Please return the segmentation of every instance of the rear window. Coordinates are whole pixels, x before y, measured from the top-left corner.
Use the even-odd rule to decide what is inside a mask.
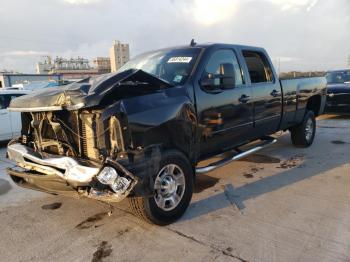
[[[252,51],[243,51],[243,55],[248,68],[249,73],[251,81],[251,83],[257,83],[272,82],[275,80],[274,79],[271,66],[268,61],[266,57],[263,53]]]

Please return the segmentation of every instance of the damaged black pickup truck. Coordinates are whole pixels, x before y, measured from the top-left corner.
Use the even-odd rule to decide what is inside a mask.
[[[8,144],[8,157],[18,165],[8,169],[8,173],[19,186],[51,193],[86,197],[107,202],[118,202],[127,197],[134,212],[148,221],[162,225],[173,222],[185,212],[191,200],[195,176],[212,170],[256,151],[277,141],[269,135],[281,130],[290,130],[293,145],[304,147],[311,146],[315,135],[315,117],[323,112],[326,98],[326,80],[322,78],[279,80],[265,50],[261,48],[223,44],[192,45],[160,50],[143,54],[125,64],[118,72],[87,79],[66,86],[37,91],[11,101],[10,110],[21,112],[22,120],[21,137]],[[199,166],[199,162],[224,153],[225,157],[206,166]]]

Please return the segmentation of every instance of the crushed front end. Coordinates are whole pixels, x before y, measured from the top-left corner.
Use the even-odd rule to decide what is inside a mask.
[[[8,173],[16,184],[24,187],[55,194],[61,194],[86,197],[108,202],[119,202],[128,196],[138,182],[138,178],[126,169],[120,162],[128,158],[124,144],[127,127],[122,125],[123,117],[116,114],[110,114],[109,107],[102,109],[91,109],[26,112],[21,112],[22,124],[21,138],[10,142],[8,146],[8,158],[17,163],[16,167],[8,169]]]

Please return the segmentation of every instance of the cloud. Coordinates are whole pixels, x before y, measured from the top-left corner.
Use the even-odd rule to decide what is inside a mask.
[[[284,10],[297,10],[301,8],[303,8],[309,11],[317,4],[318,0],[266,0],[272,3],[281,7],[283,11]]]
[[[222,22],[228,19],[233,16],[238,7],[238,4],[236,0],[215,0],[217,1],[209,0],[194,0],[190,11],[193,15],[195,20],[199,23],[206,26],[210,26],[217,23]]]
[[[50,52],[42,51],[36,51],[28,50],[30,51],[14,50],[16,51],[11,51],[5,52],[0,54],[0,56],[16,56],[20,57],[31,56],[42,56],[50,54],[48,53]]]
[[[114,39],[130,43],[131,57],[146,51],[170,46],[187,45],[193,37],[198,43],[209,42],[224,42],[265,47],[270,55],[275,59],[280,57],[282,71],[330,69],[346,67],[350,48],[350,37],[348,33],[350,26],[350,0],[344,0],[231,0],[89,0],[37,0],[33,1],[17,0],[1,0],[0,17],[0,25],[12,25],[2,28],[0,35],[0,69],[16,70],[24,72],[34,72],[35,64],[46,51],[54,57],[60,55],[67,57],[83,56],[90,59],[96,56],[108,56],[108,50]]]
[[[279,62],[287,63],[290,62],[296,62],[301,60],[300,58],[292,57],[280,56],[278,57],[274,57],[271,59]]]
[[[234,18],[238,11],[244,4],[249,3],[267,2],[273,5],[280,7],[284,11],[289,11],[291,10],[296,11],[300,10],[305,9],[309,11],[317,4],[318,0],[245,0],[241,1],[235,0],[193,0],[189,2],[186,2],[187,6],[185,10],[185,14],[194,18],[197,23],[204,26],[210,26],[221,23]]]
[[[69,4],[76,5],[85,5],[97,3],[103,1],[101,0],[62,0],[65,2]]]

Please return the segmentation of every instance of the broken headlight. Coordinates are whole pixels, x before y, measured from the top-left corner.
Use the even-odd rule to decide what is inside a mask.
[[[114,168],[107,166],[102,169],[102,170],[96,177],[100,183],[107,185],[112,185],[117,178],[118,178],[118,174],[116,170]]]
[[[131,182],[132,181],[124,177],[118,175],[117,171],[112,167],[106,165],[96,177],[99,182],[105,185],[109,185],[110,188],[116,193],[118,193],[123,192],[127,190]]]

